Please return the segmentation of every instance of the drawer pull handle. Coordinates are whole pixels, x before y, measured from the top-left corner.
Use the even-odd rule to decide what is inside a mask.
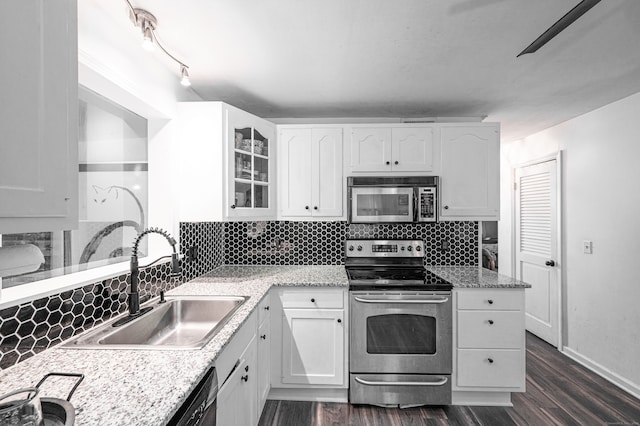
[[[490,319],[491,320],[488,320],[489,325],[493,325],[494,323],[494,321]]]
[[[311,301],[313,303],[315,303],[315,298],[311,298],[310,302]]]
[[[490,364],[493,364],[494,360],[491,358],[489,358],[487,359]]]
[[[264,309],[266,310],[270,310],[270,307],[269,306],[265,306]]]
[[[490,303],[490,305],[494,303],[495,302],[491,299],[488,299],[487,301],[489,305]]]
[[[378,381],[373,381],[362,379],[359,377],[355,377],[355,381],[361,384],[369,386],[440,386],[446,384],[448,380],[446,377],[439,377],[437,381],[422,381],[410,382],[400,381],[396,382]]]

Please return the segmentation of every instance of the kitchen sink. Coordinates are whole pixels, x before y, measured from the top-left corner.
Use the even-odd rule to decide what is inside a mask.
[[[122,349],[167,350],[199,349],[206,345],[226,323],[237,309],[249,298],[245,296],[176,296],[167,298],[165,303],[155,303],[150,305],[153,309],[130,322],[118,327],[113,327],[114,320],[86,333],[81,335],[64,345],[65,348],[90,349]]]

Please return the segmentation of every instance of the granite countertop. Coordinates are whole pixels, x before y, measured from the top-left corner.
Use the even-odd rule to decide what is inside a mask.
[[[451,282],[455,288],[530,288],[531,285],[519,280],[503,275],[498,274],[497,272],[475,266],[428,266],[427,269],[437,275]]]
[[[84,374],[85,378],[71,399],[76,411],[76,425],[98,425],[102,426],[132,424],[141,426],[166,424],[191,392],[207,369],[215,360],[231,338],[272,286],[335,286],[346,287],[348,283],[344,266],[224,266],[168,292],[168,296],[175,295],[240,295],[249,297],[216,336],[202,350],[104,350],[66,349],[59,346],[45,351],[0,373],[0,395],[22,387],[34,386],[48,372],[71,372]],[[41,387],[40,397],[53,397],[65,399],[75,380],[70,378],[50,378]]]
[[[59,346],[45,351],[0,373],[0,394],[24,387],[33,386],[48,372],[68,372],[85,374],[85,378],[70,401],[76,409],[76,425],[112,425],[135,424],[140,426],[165,424],[192,391],[208,368],[272,286],[324,286],[347,287],[348,281],[344,266],[223,266],[169,291],[167,295],[234,295],[250,296],[214,338],[202,350],[104,350],[67,349]],[[491,271],[474,267],[429,267],[428,269],[453,283],[455,288],[531,287],[526,283],[503,276]],[[51,378],[41,388],[41,397],[66,398],[74,382],[72,378]]]

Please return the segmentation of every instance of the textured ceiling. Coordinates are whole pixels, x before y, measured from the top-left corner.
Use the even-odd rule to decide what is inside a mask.
[[[486,117],[487,121],[501,121],[503,140],[515,140],[640,91],[640,0],[604,0],[536,53],[516,58],[517,54],[580,0],[246,0],[131,0],[134,7],[146,8],[158,18],[158,35],[165,46],[190,66],[192,90],[204,100],[223,100],[267,119],[371,117],[398,118],[433,117]],[[93,2],[99,7],[126,23],[128,19],[124,1]]]

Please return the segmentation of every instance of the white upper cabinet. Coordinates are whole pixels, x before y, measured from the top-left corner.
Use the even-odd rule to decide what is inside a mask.
[[[434,147],[434,129],[430,127],[424,127],[418,128],[410,127],[392,128],[392,141],[391,148],[392,170],[400,172],[430,172],[434,170],[434,163],[433,159]]]
[[[275,185],[276,177],[275,160],[276,156],[275,125],[258,117],[221,102],[186,102],[178,104],[178,116],[176,120],[176,151],[180,153],[179,187],[179,221],[208,221],[248,219],[270,220],[275,218],[276,212]]]
[[[280,177],[279,193],[280,217],[285,218],[314,217],[339,217],[343,215],[343,147],[342,128],[294,128],[281,128],[279,133]]]
[[[440,220],[499,220],[499,125],[494,123],[460,124],[456,123],[451,125],[442,125],[441,130]]]
[[[229,153],[227,157],[230,161],[227,168],[230,172],[228,176],[227,209],[226,214],[228,218],[246,218],[275,219],[275,154],[276,149],[275,126],[271,123],[236,108],[226,106],[226,117],[227,139],[225,144]]]
[[[368,172],[390,172],[397,173],[415,172],[431,174],[436,171],[434,159],[437,147],[435,143],[435,126],[408,127],[404,126],[394,127],[355,127],[351,128],[350,151],[350,171],[355,173]]]
[[[41,0],[37,1],[0,1],[0,76],[3,109],[0,115],[0,233],[51,231],[77,228],[78,212],[78,169],[77,148],[78,144],[77,9],[76,1],[67,0],[55,2]]]

